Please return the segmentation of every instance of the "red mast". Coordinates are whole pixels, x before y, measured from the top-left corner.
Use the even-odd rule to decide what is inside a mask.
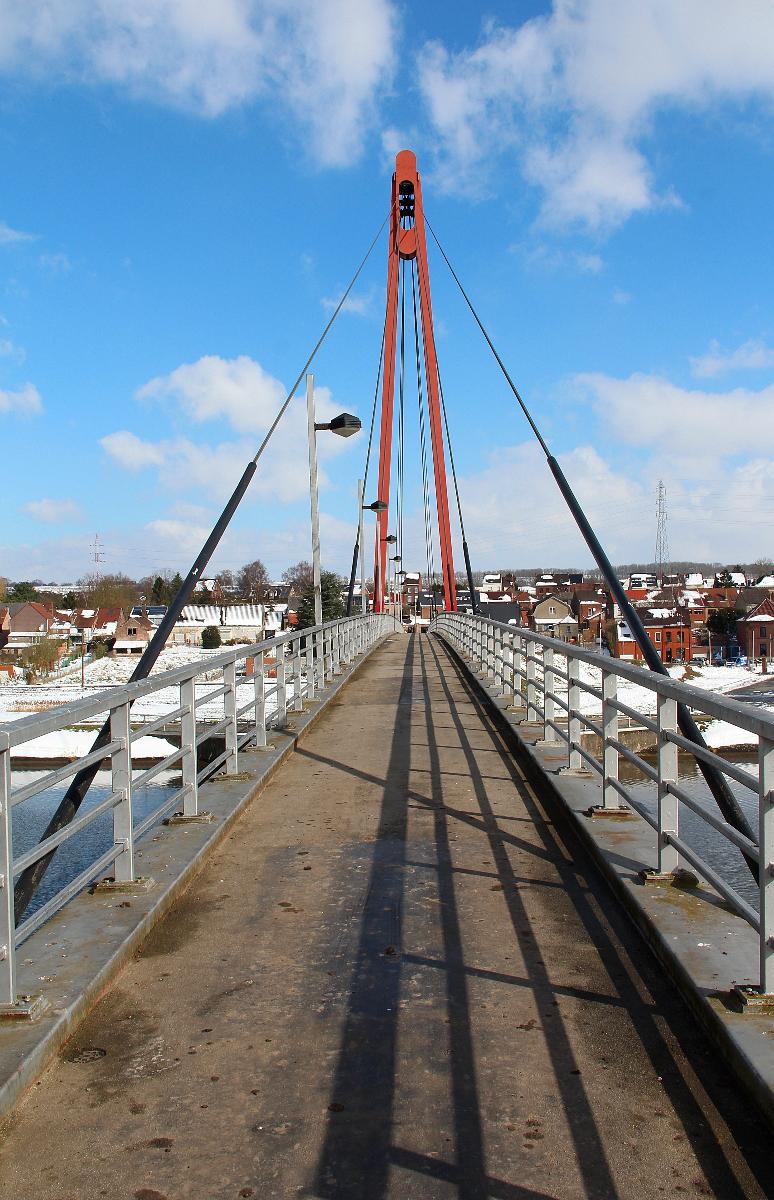
[[[399,262],[416,258],[419,287],[426,388],[433,459],[445,610],[456,611],[456,593],[438,382],[438,377],[420,176],[416,168],[416,158],[413,152],[404,149],[398,153],[392,183],[392,200],[388,262],[384,363],[381,413],[378,498],[388,506],[378,514],[374,564],[374,611],[384,611],[387,576],[387,548],[396,351]]]

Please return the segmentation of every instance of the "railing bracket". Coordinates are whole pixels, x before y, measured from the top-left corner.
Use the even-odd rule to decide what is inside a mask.
[[[9,1021],[21,1021],[34,1022],[44,1015],[51,1007],[50,1002],[40,995],[22,995],[12,1004],[0,1005],[0,1022]]]
[[[616,807],[605,807],[602,805],[593,805],[584,811],[585,816],[592,819],[607,818],[615,820],[625,820],[634,818],[636,814],[632,810],[627,807],[622,806]]]
[[[692,889],[700,886],[700,880],[693,872],[683,868],[678,868],[670,872],[665,873],[659,872],[658,868],[644,868],[638,874],[638,879],[644,884],[662,884],[683,889]]]
[[[111,877],[106,877],[95,884],[92,889],[92,894],[120,893],[125,894],[145,894],[155,886],[156,881],[151,877],[139,877],[132,881],[117,881]]]
[[[752,986],[735,985],[731,994],[741,1003],[742,1012],[748,1014],[759,1014],[769,1016],[774,1009],[774,993],[764,993]]]
[[[181,812],[175,813],[163,820],[162,824],[169,827],[192,824],[206,824],[211,823],[214,819],[213,814],[208,811],[201,811],[195,814],[187,815]],[[236,777],[230,776],[230,780]]]

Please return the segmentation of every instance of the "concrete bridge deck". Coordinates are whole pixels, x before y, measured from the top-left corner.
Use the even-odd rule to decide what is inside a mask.
[[[570,845],[524,777],[465,674],[437,638],[394,635],[372,655],[210,859],[207,866],[18,1108],[3,1138],[0,1185],[2,1198],[157,1200],[293,1197],[379,1200],[383,1197],[521,1200],[670,1196],[740,1198],[774,1195],[769,1134],[752,1112],[576,845]]]

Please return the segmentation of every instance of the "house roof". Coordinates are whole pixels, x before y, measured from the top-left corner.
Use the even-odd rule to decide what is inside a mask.
[[[186,605],[182,612],[179,624],[200,624],[216,626],[230,626],[264,628],[264,606],[260,604],[243,604],[241,605]]]
[[[746,623],[768,621],[774,620],[774,601],[767,597],[737,621],[738,624],[744,622]]]

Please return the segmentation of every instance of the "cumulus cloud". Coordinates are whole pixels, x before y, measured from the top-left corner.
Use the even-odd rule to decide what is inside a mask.
[[[419,55],[419,84],[439,151],[439,178],[449,189],[468,192],[485,187],[488,164],[502,155],[517,156],[523,176],[543,193],[541,220],[552,225],[580,224],[596,229],[615,226],[637,212],[680,202],[668,187],[659,191],[644,145],[655,115],[667,108],[682,107],[697,110],[723,102],[774,97],[771,60],[774,49],[774,7],[759,0],[740,0],[732,6],[721,0],[641,0],[636,4],[623,4],[618,0],[555,0],[551,12],[514,27],[487,22],[478,45],[452,53],[438,41],[427,44]]]
[[[78,504],[70,499],[57,500],[48,498],[26,502],[22,507],[24,511],[28,513],[37,520],[46,523],[55,523],[81,519],[83,514]]]
[[[753,370],[771,368],[774,364],[774,348],[768,347],[762,340],[750,339],[732,351],[724,352],[718,341],[712,341],[707,354],[690,359],[692,373],[699,378],[711,378],[726,372],[737,370]]]
[[[149,442],[126,430],[109,434],[100,441],[109,455],[127,469],[136,470],[149,466],[159,468],[162,485],[180,491],[199,489],[210,498],[222,500],[229,495],[277,414],[287,394],[285,385],[247,355],[228,360],[217,356],[205,356],[195,362],[183,364],[168,374],[151,380],[136,392],[139,401],[164,405],[172,421],[182,423],[188,431],[192,425],[201,426],[203,435],[215,428],[217,437],[197,439],[186,435]],[[306,409],[302,396],[293,399],[262,458],[250,492],[255,496],[289,503],[309,494]],[[324,464],[349,451],[345,439],[322,435],[318,440],[319,477],[321,489],[329,483]],[[317,421],[327,422],[340,411],[327,387],[315,387]],[[227,430],[241,436],[224,440],[222,433]]]
[[[275,113],[284,109],[304,128],[313,154],[323,164],[340,165],[358,153],[379,91],[389,83],[394,66],[397,31],[396,5],[390,0],[225,0],[210,5],[197,0],[158,0],[154,3],[125,4],[124,0],[50,0],[45,4],[0,4],[0,69],[66,83],[109,84],[144,99],[181,108],[212,119],[236,107],[265,99]]]
[[[629,446],[644,447],[663,445],[664,430],[674,431],[676,416],[692,456],[706,454],[717,460],[741,453],[757,453],[761,444],[771,445],[774,440],[774,384],[757,391],[740,388],[721,393],[683,388],[662,377],[636,373],[623,380],[599,373],[575,375],[574,382],[580,393],[588,397],[618,439]]]
[[[25,383],[19,391],[0,390],[0,413],[13,413],[21,415],[30,415],[41,412],[43,407],[41,397],[37,388],[30,383]]]
[[[110,456],[123,467],[132,470],[137,470],[150,466],[161,466],[165,459],[165,452],[162,445],[144,441],[129,431],[124,430],[110,434],[100,439],[100,443]]]

